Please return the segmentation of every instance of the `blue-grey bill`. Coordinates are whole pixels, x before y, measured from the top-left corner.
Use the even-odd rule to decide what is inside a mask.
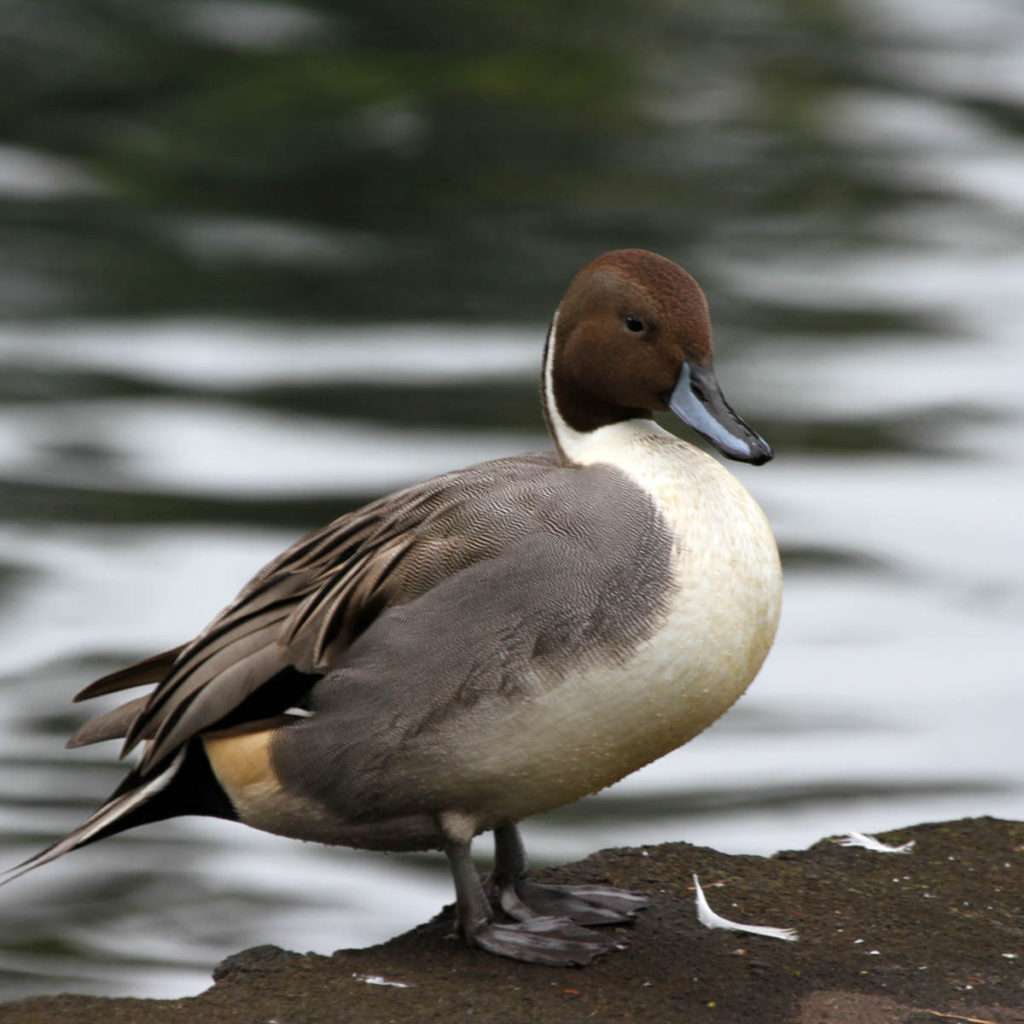
[[[708,440],[727,457],[757,465],[765,464],[774,454],[770,445],[744,422],[725,400],[713,369],[693,366],[688,362],[684,362],[675,386],[668,400],[668,406],[677,417]]]

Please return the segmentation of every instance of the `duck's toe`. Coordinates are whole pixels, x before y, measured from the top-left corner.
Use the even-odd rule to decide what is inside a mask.
[[[505,924],[490,922],[483,924],[465,937],[469,943],[493,954],[524,962],[555,966],[585,966],[599,956],[626,945],[619,936],[603,935],[582,927],[565,917],[534,916],[526,920]]]
[[[549,885],[522,880],[518,887],[520,898],[536,913],[566,916],[578,924],[622,923],[633,919],[638,911],[648,906],[650,900],[642,894],[609,886],[591,885]]]
[[[628,923],[649,904],[649,899],[641,894],[608,886],[592,885],[555,885],[535,883],[522,878],[510,884],[492,887],[492,900],[508,915],[518,920],[528,920],[535,916],[567,918],[579,925],[604,925]]]

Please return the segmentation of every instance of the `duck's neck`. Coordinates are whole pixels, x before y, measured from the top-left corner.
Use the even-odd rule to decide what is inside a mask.
[[[568,465],[587,465],[597,462],[620,461],[608,455],[621,450],[621,460],[626,461],[638,435],[667,434],[645,413],[589,403],[569,401],[567,385],[560,383],[558,360],[558,314],[556,310],[548,333],[543,362],[542,387],[543,409],[549,432],[563,461]]]

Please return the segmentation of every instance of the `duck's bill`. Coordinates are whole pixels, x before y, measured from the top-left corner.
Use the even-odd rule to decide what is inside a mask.
[[[667,401],[668,406],[677,417],[708,440],[720,451],[729,458],[758,465],[768,462],[774,454],[770,445],[744,422],[725,400],[712,368],[695,366],[684,362],[677,382]]]

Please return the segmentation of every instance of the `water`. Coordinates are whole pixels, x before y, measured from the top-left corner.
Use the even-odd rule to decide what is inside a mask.
[[[765,468],[732,467],[764,505],[782,543],[788,583],[777,645],[749,695],[705,736],[599,796],[526,824],[535,863],[574,859],[602,846],[683,840],[762,854],[849,830],[870,831],[967,814],[1021,815],[1024,750],[1019,742],[1024,458],[1021,188],[1024,20],[1012,3],[974,4],[965,23],[954,4],[829,7],[833,22],[772,7],[777,21],[710,15],[680,71],[660,49],[656,80],[637,86],[672,132],[645,136],[637,173],[649,197],[658,154],[677,178],[627,213],[617,175],[640,143],[590,155],[592,177],[575,225],[557,194],[543,193],[548,222],[522,218],[514,232],[478,194],[462,197],[456,240],[430,218],[399,227],[385,215],[339,240],[324,191],[309,199],[329,228],[281,233],[285,214],[196,213],[176,226],[196,254],[157,296],[141,287],[167,270],[157,241],[184,193],[165,181],[153,215],[130,210],[139,248],[105,235],[103,274],[74,258],[23,261],[0,274],[15,301],[0,336],[0,647],[0,862],[14,863],[74,825],[118,782],[121,771],[107,747],[64,752],[63,741],[85,715],[68,697],[102,672],[193,635],[264,561],[305,530],[387,489],[469,462],[543,445],[535,386],[546,317],[573,265],[606,246],[637,240],[682,257],[709,289],[718,325],[719,373],[731,401],[779,450]],[[438,857],[368,855],[289,842],[226,823],[183,820],[125,834],[27,877],[0,895],[0,993],[6,998],[52,990],[173,996],[203,989],[218,958],[265,941],[318,952],[379,941],[430,916],[452,896]],[[97,212],[122,207],[56,142],[48,165],[28,165],[25,139],[0,152],[7,243],[63,232],[72,257],[97,236]],[[212,4],[190,24],[206,40],[246,53],[291,53],[310,26],[270,4],[240,42]],[[427,146],[420,211],[455,170]],[[416,232],[439,240],[424,282],[401,276],[419,250]],[[417,131],[398,106],[375,113],[383,135]],[[557,182],[567,167],[556,154],[518,169],[528,183],[547,165]],[[688,74],[702,82],[700,113],[676,97]],[[506,152],[496,144],[472,180],[488,182]],[[817,66],[824,38],[844,45],[837,67]],[[294,168],[280,179],[300,195],[304,179]],[[337,295],[317,283],[341,276]]]

